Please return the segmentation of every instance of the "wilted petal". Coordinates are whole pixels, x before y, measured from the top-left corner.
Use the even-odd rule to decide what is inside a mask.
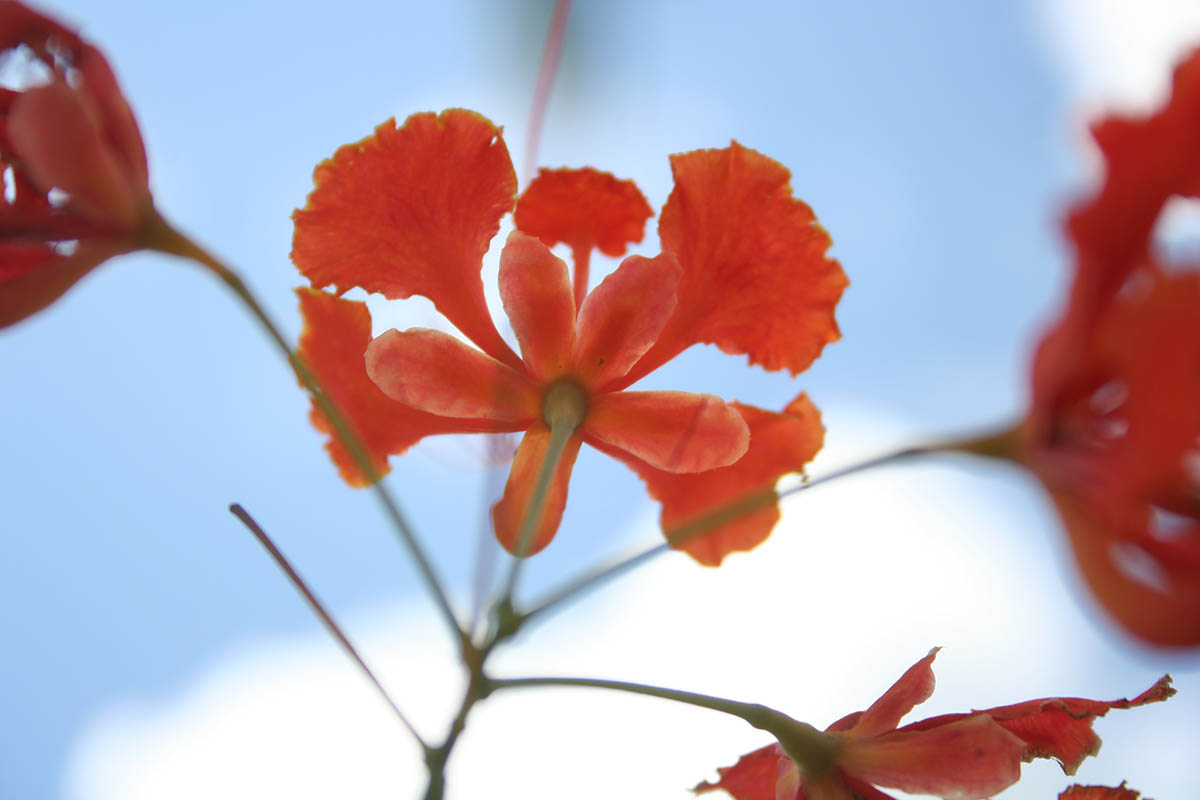
[[[628,257],[587,296],[579,310],[575,356],[575,373],[584,385],[594,389],[610,388],[610,383],[620,386],[629,382],[620,380],[657,339],[676,304],[676,290],[681,272],[673,257],[667,253],[652,259],[635,256]]]
[[[448,334],[430,329],[413,328],[405,331],[389,330],[372,340],[366,348],[366,372],[383,393],[395,401],[441,416],[495,421],[497,431],[523,429],[540,415],[540,397],[535,386],[524,376]]]
[[[331,399],[342,412],[366,449],[374,474],[380,478],[389,471],[388,456],[402,453],[423,437],[437,434],[494,430],[495,426],[487,421],[443,418],[415,409],[388,398],[368,377],[363,356],[371,337],[371,323],[368,308],[361,302],[344,300],[323,292],[303,288],[297,290],[304,325],[298,355],[315,374]],[[363,487],[370,481],[347,450],[333,433],[333,427],[313,400],[311,418],[316,428],[331,435],[326,445],[344,480],[352,486]]]
[[[520,361],[500,337],[488,312],[479,273],[483,258],[502,218],[512,207],[517,180],[499,128],[475,112],[452,108],[439,115],[425,113],[412,115],[399,130],[392,119],[377,127],[374,134],[357,143],[344,146],[314,169],[315,186],[304,209],[294,212],[293,262],[317,289],[334,284],[339,294],[355,286],[396,299],[422,294],[486,353],[516,368]]]
[[[549,428],[539,420],[525,434],[517,450],[502,498],[492,508],[492,520],[497,539],[512,554],[522,556],[530,556],[542,550],[553,538],[559,526],[566,503],[571,472],[583,439],[577,433],[569,439],[555,469],[538,519],[528,544],[518,541],[530,507],[538,475],[547,456],[551,437]],[[517,553],[521,544],[526,544],[522,552]]]
[[[728,553],[753,549],[767,538],[780,516],[774,486],[782,475],[802,470],[821,448],[824,433],[819,414],[805,394],[801,394],[780,414],[733,402],[750,430],[750,442],[746,453],[731,466],[694,474],[676,474],[657,469],[612,450],[605,450],[624,462],[644,480],[652,497],[662,503],[661,524],[664,531],[687,534],[671,540],[672,546],[685,551],[700,563],[717,567]],[[731,505],[733,509],[719,521],[696,532],[689,531],[689,527]]]
[[[896,729],[901,719],[915,707],[931,697],[935,687],[935,678],[931,666],[940,648],[934,648],[927,655],[912,666],[878,699],[864,712],[848,733],[855,737],[870,737]]]
[[[524,362],[534,377],[544,382],[563,375],[570,365],[575,342],[575,320],[576,310],[566,265],[538,240],[515,230],[508,238],[500,257],[499,286],[504,307],[520,346]]]
[[[979,800],[1001,791],[1019,780],[1025,743],[986,715],[978,715],[925,731],[895,732],[861,740],[852,733],[846,734],[836,762],[848,774],[852,774],[865,782],[908,792],[962,800]]]
[[[577,251],[595,247],[607,255],[618,256],[624,254],[627,244],[639,242],[643,239],[645,223],[652,215],[652,210],[632,180],[617,180],[613,175],[590,168],[575,169],[565,168],[553,170],[542,168],[517,202],[514,218],[518,230],[541,239],[549,247],[563,241]]]
[[[808,367],[826,344],[840,338],[833,311],[848,281],[837,262],[825,255],[831,241],[807,205],[792,197],[788,170],[778,163],[735,142],[728,149],[695,151],[671,157],[675,186],[661,214],[659,228],[663,249],[675,255],[683,270],[676,309],[658,342],[634,369],[634,377],[641,377],[696,342],[712,343],[729,353],[745,353],[752,362],[771,370],[787,369],[794,374]]]
[[[731,464],[744,454],[749,442],[749,431],[737,408],[712,395],[664,391],[601,394],[593,397],[582,429],[589,441],[596,440],[633,456],[658,469],[679,473],[701,472]]]

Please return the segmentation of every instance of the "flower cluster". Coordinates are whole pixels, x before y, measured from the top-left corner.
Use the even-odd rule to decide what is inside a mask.
[[[718,770],[719,781],[697,785],[697,794],[721,788],[738,800],[894,800],[876,786],[963,800],[979,800],[1001,791],[1019,780],[1021,763],[1038,758],[1055,758],[1070,776],[1087,756],[1097,754],[1101,742],[1092,729],[1092,722],[1112,709],[1129,708],[1163,700],[1174,694],[1168,675],[1133,700],[1099,701],[1076,698],[1047,698],[977,711],[937,716],[899,727],[900,719],[932,695],[935,683],[931,665],[937,653],[936,648],[906,671],[902,677],[865,711],[852,713],[826,728],[829,748],[819,748],[815,757],[805,752],[787,752],[779,743],[745,754],[734,766]]]
[[[368,448],[376,477],[387,470],[387,459],[428,435],[453,432],[524,432],[504,493],[492,514],[498,540],[518,556],[536,553],[552,540],[564,509],[572,465],[583,442],[630,465],[663,504],[663,526],[668,530],[742,494],[771,492],[779,476],[804,468],[824,438],[818,414],[804,394],[777,413],[696,393],[628,390],[633,383],[696,343],[711,343],[769,369],[804,370],[839,333],[832,312],[847,282],[838,264],[825,255],[830,241],[807,206],[792,197],[786,168],[741,145],[672,156],[675,187],[660,216],[661,254],[653,258],[630,256],[589,293],[588,264],[592,249],[617,257],[641,237],[650,208],[634,184],[590,169],[542,171],[515,204],[515,225],[500,255],[500,294],[522,355],[518,356],[501,337],[489,315],[479,274],[483,256],[515,198],[515,174],[498,127],[472,111],[413,115],[400,128],[389,120],[363,141],[344,147],[315,170],[315,189],[295,216],[293,260],[315,288],[298,291],[307,325],[299,348]],[[476,347],[434,329],[391,330],[372,340],[367,307],[317,290],[332,284],[340,294],[354,286],[392,298],[425,295]],[[728,552],[752,548],[766,537],[779,514],[773,502],[678,544],[704,564],[718,564]],[[328,446],[346,481],[362,486],[371,480],[335,439]],[[574,251],[575,275],[548,248],[561,241]],[[534,502],[543,463],[551,469],[542,504]],[[314,408],[315,424],[328,431],[330,423]]]

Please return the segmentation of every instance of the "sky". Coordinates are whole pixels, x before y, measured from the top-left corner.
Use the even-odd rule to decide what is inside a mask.
[[[203,271],[163,256],[130,255],[101,268],[48,311],[0,334],[5,472],[0,614],[7,631],[0,677],[0,798],[413,796],[423,775],[412,744],[226,506],[239,501],[263,524],[340,619],[422,730],[440,733],[460,679],[443,631],[370,496],[341,485],[307,419],[307,401],[252,319]],[[1096,174],[1084,123],[1105,108],[1143,109],[1162,95],[1179,49],[1200,40],[1200,17],[1189,2],[1163,2],[1132,17],[1119,2],[746,3],[578,1],[572,10],[538,164],[595,166],[635,180],[657,210],[671,190],[667,154],[739,141],[782,162],[826,229],[851,282],[837,313],[844,338],[795,381],[700,347],[647,378],[643,387],[707,391],[772,408],[805,389],[824,413],[828,443],[811,474],[908,443],[1012,421],[1024,406],[1030,346],[1060,301],[1067,265],[1057,223]],[[584,674],[663,684],[767,703],[820,726],[866,705],[932,646],[943,646],[930,714],[1066,694],[1108,699],[1136,694],[1170,670],[1181,693],[1168,704],[1113,714],[1097,725],[1106,747],[1079,772],[1083,782],[1129,782],[1152,797],[1192,797],[1200,786],[1200,662],[1138,647],[1098,614],[1073,570],[1061,530],[1037,485],[1007,468],[946,459],[859,476],[791,499],[771,542],[714,572],[670,554],[530,632],[496,660],[502,674]],[[511,153],[519,160],[551,3],[527,2],[153,4],[131,0],[74,0],[42,6],[74,23],[107,53],[142,124],[158,208],[237,268],[292,338],[299,332],[289,213],[305,201],[314,164],[391,116],[466,106],[503,125]],[[641,698],[551,691],[497,699],[480,709],[451,765],[451,796],[677,797],[764,740],[738,721]],[[396,458],[388,483],[416,524],[461,608],[471,607],[474,554],[488,504],[504,473],[474,438],[444,437]],[[526,571],[528,597],[596,563],[656,542],[655,509],[634,476],[597,453],[583,454],[560,536]],[[377,328],[438,325],[430,305],[414,299],[389,308],[371,299]],[[1052,797],[1069,781],[1044,761],[1003,797]],[[495,251],[485,265],[485,285],[494,287]],[[653,228],[638,253],[658,252]]]

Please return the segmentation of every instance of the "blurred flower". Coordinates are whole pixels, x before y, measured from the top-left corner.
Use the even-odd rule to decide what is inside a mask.
[[[1067,774],[1073,774],[1083,759],[1098,752],[1100,740],[1092,730],[1092,721],[1114,708],[1127,708],[1167,699],[1174,694],[1168,675],[1135,699],[1106,702],[1072,698],[1050,698],[966,713],[943,715],[897,728],[900,719],[932,695],[935,682],[931,667],[937,648],[915,664],[867,710],[848,715],[825,729],[831,746],[813,754],[773,744],[743,756],[734,766],[718,770],[719,781],[700,783],[694,791],[700,794],[722,788],[738,800],[893,800],[876,786],[963,800],[977,800],[1001,791],[1019,780],[1021,761],[1055,757]]]
[[[1038,347],[1033,368],[1033,404],[1008,454],[1024,462],[1044,482],[1064,519],[1078,563],[1094,595],[1126,629],[1146,641],[1162,645],[1200,646],[1200,367],[1200,270],[1172,267],[1153,251],[1153,234],[1166,202],[1175,194],[1193,198],[1200,186],[1200,51],[1176,70],[1172,99],[1161,111],[1145,119],[1106,119],[1093,130],[1108,169],[1101,191],[1075,209],[1067,224],[1077,260],[1069,305]]]
[[[366,306],[312,290],[299,291],[307,325],[299,348],[366,444],[377,476],[386,471],[388,455],[402,452],[423,436],[448,432],[524,432],[503,497],[492,510],[497,536],[510,551],[537,552],[552,539],[564,509],[571,468],[584,441],[637,469],[669,511],[671,491],[657,489],[660,474],[696,478],[724,468],[731,485],[770,491],[780,474],[801,469],[820,447],[823,432],[816,412],[802,396],[780,415],[688,392],[625,392],[630,385],[695,343],[709,342],[770,369],[804,370],[838,334],[832,311],[846,283],[839,265],[824,254],[831,242],[806,205],[792,198],[786,168],[740,145],[672,156],[676,185],[659,221],[663,253],[655,258],[629,257],[589,294],[586,268],[592,247],[615,257],[641,238],[650,209],[634,184],[590,169],[542,171],[516,205],[516,225],[501,253],[499,290],[522,353],[520,357],[502,340],[488,312],[478,271],[502,217],[514,207],[515,175],[499,129],[473,111],[413,115],[399,128],[390,120],[361,142],[343,147],[314,171],[315,189],[295,216],[294,262],[317,290],[333,284],[339,295],[353,286],[394,298],[423,294],[479,349],[432,330],[389,331],[372,341]],[[759,514],[678,543],[704,563],[718,563],[727,552],[754,546],[766,536],[776,517]],[[562,447],[536,529],[527,548],[517,541],[542,463]],[[361,486],[369,480],[338,443],[328,445],[346,481]],[[576,262],[574,287],[566,265],[547,248],[560,241],[571,246]],[[692,500],[688,514],[702,513],[722,499]],[[317,427],[328,430],[328,422],[314,410]],[[564,440],[551,445],[557,425]]]
[[[0,1],[0,44],[7,73],[24,66],[18,88],[0,88],[0,157],[4,172],[4,199],[0,203],[0,327],[12,324],[47,306],[93,268],[111,256],[146,245],[159,220],[152,206],[148,185],[146,157],[137,124],[103,55],[71,30],[13,0]]]
[[[1118,787],[1072,785],[1059,794],[1059,800],[1139,800],[1140,792],[1127,788],[1123,781]]]

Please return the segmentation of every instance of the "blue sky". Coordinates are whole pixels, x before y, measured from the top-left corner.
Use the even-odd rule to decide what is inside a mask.
[[[837,314],[844,337],[798,380],[748,369],[741,361],[699,348],[654,374],[646,385],[714,392],[771,408],[806,389],[827,415],[830,464],[905,442],[1013,419],[1023,405],[1029,346],[1057,303],[1067,270],[1057,226],[1067,202],[1084,190],[1090,165],[1080,123],[1108,91],[1145,92],[1110,80],[1126,74],[1103,32],[1123,31],[1149,76],[1166,77],[1162,38],[1078,3],[776,3],[592,2],[576,2],[542,141],[541,165],[592,165],[636,181],[657,210],[671,190],[667,154],[739,140],[791,168],[794,191],[818,213],[852,282]],[[421,620],[423,596],[370,498],[340,484],[307,420],[307,401],[250,317],[201,270],[161,256],[133,255],[104,266],[48,312],[0,334],[6,473],[0,600],[8,642],[0,668],[0,797],[116,798],[137,769],[114,766],[106,787],[88,770],[100,751],[139,763],[146,740],[176,730],[199,686],[238,685],[239,657],[270,665],[272,647],[311,655],[328,646],[309,613],[225,507],[238,500],[263,523],[335,611],[387,649],[391,620]],[[728,685],[673,652],[654,652],[654,637],[634,637],[646,670],[614,662],[623,677],[723,689],[788,682],[809,647],[824,654],[811,680],[824,693],[844,675],[849,697],[833,716],[864,705],[934,643],[959,653],[957,684],[1006,692],[960,703],[981,706],[1064,692],[1109,698],[1137,692],[1170,668],[1182,692],[1169,706],[1103,729],[1116,771],[1153,796],[1179,796],[1200,786],[1195,764],[1171,757],[1197,747],[1197,662],[1139,650],[1094,613],[1066,558],[1060,530],[1035,486],[1003,470],[938,464],[846,484],[813,532],[796,502],[798,547],[817,547],[781,590],[828,639],[746,642],[710,603],[721,582],[678,556],[660,575],[705,596],[702,602],[644,578],[603,595],[617,609],[658,594],[676,612],[653,623],[756,648],[750,676],[715,666]],[[391,116],[464,105],[500,123],[519,159],[550,2],[152,4],[129,0],[48,3],[107,52],[143,125],[157,204],[169,218],[237,267],[292,337],[299,332],[289,214],[309,193],[313,165]],[[435,440],[396,460],[390,481],[465,607],[475,543],[496,477],[475,440]],[[581,458],[562,534],[527,570],[530,590],[654,537],[646,525],[654,510],[634,476],[595,454]],[[115,709],[138,708],[137,733],[116,751],[101,743]],[[970,602],[916,588],[967,574],[987,583]],[[593,603],[578,613],[611,638],[604,651],[628,649],[612,611]],[[584,647],[567,616],[547,628],[543,656]],[[684,789],[755,743],[731,739],[725,760],[699,760],[671,785]],[[741,586],[754,586],[777,556],[733,558]],[[415,301],[380,318],[397,325],[430,324],[430,307]],[[902,621],[870,596],[908,595],[914,617]],[[1011,626],[1014,608],[1030,615],[1032,653]],[[862,515],[888,497],[902,505],[904,519]],[[717,615],[710,628],[682,620],[691,607]],[[920,539],[925,513],[946,539]],[[927,549],[893,547],[899,535],[915,535]],[[778,702],[799,702],[809,687],[801,682]],[[869,565],[871,553],[889,553],[890,570]],[[832,596],[814,588],[823,576],[841,588]],[[989,663],[1010,679],[970,671]],[[1048,771],[1046,795],[1064,780]],[[642,252],[657,252],[652,228]]]

